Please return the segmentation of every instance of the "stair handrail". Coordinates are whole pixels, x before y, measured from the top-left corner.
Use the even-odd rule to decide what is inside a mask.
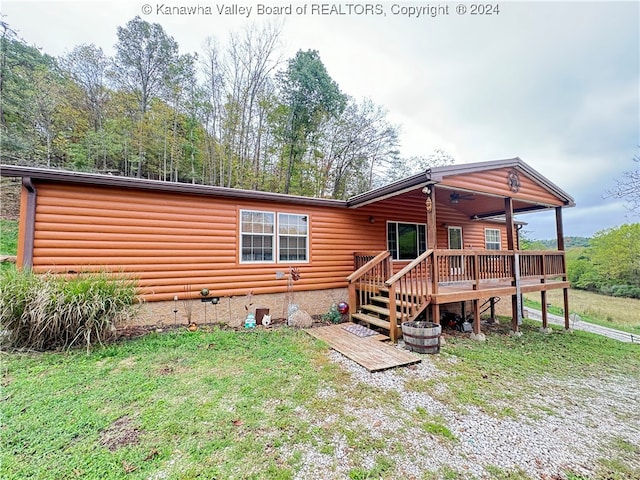
[[[390,251],[383,251],[379,253],[371,260],[351,274],[347,278],[348,283],[353,283],[363,276],[366,273],[374,268],[390,256]]]
[[[421,268],[430,256],[434,256],[434,249],[429,249],[408,264],[398,272],[385,281],[385,285],[389,290],[389,316],[391,341],[395,343],[399,335],[398,326],[398,309],[400,309],[400,321],[410,321],[417,317],[430,303],[431,299],[429,292],[429,276],[433,277],[434,261],[433,257],[431,262],[430,271],[425,271]],[[415,304],[415,299],[420,302]]]
[[[368,304],[371,297],[383,284],[385,278],[392,272],[389,251],[382,251],[369,261],[347,277],[350,314],[356,313],[361,305]]]
[[[433,249],[429,249],[404,267],[399,271],[387,280],[386,279],[385,284],[388,288],[391,284],[395,283],[402,277],[428,257],[433,254],[434,250]]]

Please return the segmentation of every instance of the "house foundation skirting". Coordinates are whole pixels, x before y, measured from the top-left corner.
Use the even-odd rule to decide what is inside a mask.
[[[187,310],[191,308],[191,321],[200,324],[220,323],[235,327],[243,325],[248,312],[256,313],[256,309],[268,309],[273,320],[287,318],[287,294],[283,293],[271,294],[254,295],[250,298],[244,295],[225,297],[220,297],[217,304],[202,302],[199,297],[188,301],[178,300],[179,301],[147,302],[143,303],[137,316],[131,325],[160,326],[173,326],[174,324],[188,326],[189,322]],[[296,304],[301,309],[313,316],[322,315],[328,312],[332,304],[348,301],[348,294],[346,288],[295,292],[291,303]]]

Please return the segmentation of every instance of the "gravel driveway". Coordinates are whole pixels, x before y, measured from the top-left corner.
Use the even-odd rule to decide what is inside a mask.
[[[399,405],[359,405],[348,399],[340,398],[330,389],[323,390],[321,395],[344,403],[344,416],[307,419],[318,428],[334,431],[337,422],[351,422],[353,429],[383,440],[384,447],[374,452],[359,453],[357,448],[349,447],[345,437],[336,433],[329,448],[320,442],[311,443],[299,451],[304,466],[295,478],[302,479],[346,479],[354,467],[372,469],[380,458],[390,458],[392,467],[384,472],[383,478],[414,479],[459,478],[468,479],[496,478],[501,472],[517,472],[521,476],[504,478],[563,479],[567,471],[589,478],[597,469],[597,460],[618,454],[612,443],[640,446],[640,390],[636,380],[620,377],[566,381],[539,378],[536,394],[521,401],[538,409],[516,409],[525,415],[496,418],[471,405],[453,409],[424,392],[409,391],[406,382],[417,379],[430,379],[445,376],[428,355],[423,355],[423,362],[412,367],[371,373],[335,351],[331,351],[329,357],[351,373],[354,389],[361,382],[390,392],[397,391],[401,400]],[[451,440],[429,433],[413,424],[418,408],[441,419],[456,439]],[[437,384],[439,388],[447,388],[444,384]]]

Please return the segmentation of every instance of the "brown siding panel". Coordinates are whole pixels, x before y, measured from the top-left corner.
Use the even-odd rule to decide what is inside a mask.
[[[124,190],[112,187],[94,187],[39,183],[34,254],[34,266],[38,271],[76,272],[107,268],[132,273],[138,277],[146,300],[167,300],[178,294],[182,299],[189,284],[195,297],[200,289],[206,287],[218,295],[243,295],[250,291],[257,293],[275,293],[286,291],[287,279],[276,279],[276,272],[287,272],[290,265],[300,268],[301,279],[294,284],[294,290],[307,290],[345,287],[347,277],[353,270],[353,252],[357,250],[383,250],[386,246],[385,225],[369,223],[370,210],[350,210],[325,207],[258,202],[253,200],[243,202],[184,194]],[[309,263],[240,264],[238,258],[238,218],[240,209],[249,209],[306,214],[310,219],[310,244],[313,239]]]
[[[188,285],[194,297],[206,286],[214,295],[223,296],[285,292],[288,280],[276,278],[277,271],[287,273],[290,265],[299,268],[302,278],[293,285],[296,291],[346,287],[346,276],[353,272],[353,252],[358,251],[381,251],[386,249],[386,226],[388,221],[398,222],[426,223],[424,196],[418,191],[389,199],[358,209],[337,208],[251,200],[242,201],[172,192],[127,190],[110,186],[92,187],[41,182],[37,184],[36,231],[34,247],[34,267],[37,271],[78,272],[107,268],[132,274],[138,278],[146,301],[168,300],[177,295],[182,299]],[[310,262],[301,264],[291,263],[241,264],[238,257],[239,211],[245,209],[306,214],[310,221]],[[489,222],[473,222],[449,205],[437,203],[438,248],[447,248],[447,225],[462,226],[465,247],[484,248],[484,228],[502,228],[504,249],[504,227]],[[408,262],[393,262],[396,271]]]

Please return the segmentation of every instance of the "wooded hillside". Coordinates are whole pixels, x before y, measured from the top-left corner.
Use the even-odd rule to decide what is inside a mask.
[[[441,151],[428,158],[406,159],[399,154],[398,126],[389,123],[385,109],[369,99],[358,100],[343,92],[327,71],[317,51],[298,51],[294,58],[283,59],[280,25],[267,24],[232,33],[227,39],[206,38],[201,52],[181,54],[178,43],[159,26],[136,17],[114,32],[115,55],[109,58],[99,45],[78,45],[62,58],[54,58],[29,45],[2,18],[0,95],[2,99],[0,115],[2,162],[107,173],[171,181],[189,182],[321,197],[345,198],[409,174],[413,164],[422,167],[428,162],[449,163],[453,160]]]

